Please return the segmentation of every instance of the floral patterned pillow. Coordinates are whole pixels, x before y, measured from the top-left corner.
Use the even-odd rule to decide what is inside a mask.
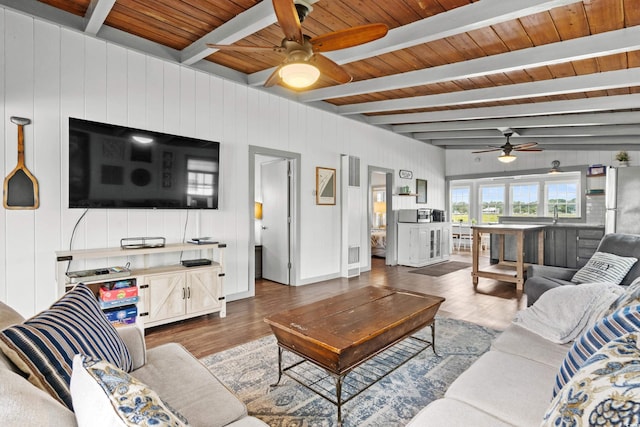
[[[640,425],[640,351],[638,344],[640,332],[633,332],[612,340],[586,360],[582,366],[556,396],[547,411],[542,426],[629,426]]]
[[[78,426],[105,427],[125,426],[182,427],[188,425],[187,420],[161,400],[158,395],[144,384],[108,362],[82,355],[76,355],[73,360],[73,369],[71,379],[71,393]]]

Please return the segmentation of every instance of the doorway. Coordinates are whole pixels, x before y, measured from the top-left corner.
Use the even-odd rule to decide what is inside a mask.
[[[298,187],[300,154],[249,146],[250,166],[249,192],[252,224],[250,228],[250,282],[255,284],[255,279],[260,278],[285,285],[296,285],[299,281],[298,272],[299,246],[297,242],[299,234],[299,203],[299,191]]]
[[[392,201],[393,170],[369,166],[369,177],[368,218],[370,242],[370,254],[371,258],[383,258],[385,261],[385,265],[396,265],[395,234]]]

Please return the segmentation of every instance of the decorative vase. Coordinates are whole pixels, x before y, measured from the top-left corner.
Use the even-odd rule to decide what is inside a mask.
[[[629,165],[629,161],[618,161],[618,167],[628,167]]]

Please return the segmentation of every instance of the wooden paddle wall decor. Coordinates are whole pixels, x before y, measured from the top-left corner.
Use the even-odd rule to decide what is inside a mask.
[[[37,209],[39,206],[39,189],[37,180],[30,171],[26,168],[24,156],[24,126],[30,124],[31,120],[27,118],[15,117],[9,119],[18,126],[18,161],[17,165],[5,179],[3,187],[3,204],[6,209]]]

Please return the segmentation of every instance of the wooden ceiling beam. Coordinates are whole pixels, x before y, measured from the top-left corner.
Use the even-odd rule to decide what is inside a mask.
[[[485,107],[431,112],[381,115],[368,117],[367,122],[371,124],[380,125],[411,123],[485,119],[503,117],[521,117],[533,115],[549,115],[618,110],[636,109],[640,103],[640,94],[631,94],[627,95],[606,96],[583,99],[563,101],[557,101],[523,104],[516,106],[511,105],[494,107]]]
[[[107,17],[114,5],[116,0],[92,0],[85,15],[86,25],[84,31],[89,34],[96,35],[104,23]]]
[[[582,138],[592,136],[640,136],[640,120],[636,125],[604,126],[573,126],[541,128],[520,128],[511,136],[511,140],[516,141],[521,138],[535,138],[539,139],[552,138]],[[504,133],[497,129],[482,129],[478,130],[462,130],[419,132],[412,135],[415,139],[426,140],[452,140],[450,144],[459,144],[468,143],[469,140],[477,140],[487,138],[502,138]]]
[[[611,144],[625,144],[640,145],[637,137],[633,136],[613,136],[561,137],[538,138],[534,141],[538,142],[538,146],[547,150],[555,147],[559,145],[566,146],[596,146],[600,145],[600,149]],[[495,146],[499,147],[506,142],[505,138],[488,139],[480,138],[475,139],[460,139],[456,140],[448,139],[432,139],[428,140],[431,145],[450,148],[470,148],[477,149],[488,146]],[[520,137],[522,138],[510,138],[511,144],[519,144],[528,142],[535,142],[529,138]],[[425,138],[414,137],[421,140]]]
[[[548,80],[516,84],[430,95],[345,105],[338,108],[338,113],[345,115],[390,111],[474,104],[489,102],[503,101],[566,94],[640,86],[640,70],[635,68]]]
[[[497,129],[503,127],[524,128],[576,126],[601,126],[621,124],[635,124],[640,122],[639,112],[631,111],[630,112],[569,114],[553,116],[514,117],[459,121],[454,121],[397,125],[391,127],[392,131],[398,133],[410,133],[466,130]]]
[[[402,49],[493,25],[570,4],[580,2],[576,0],[512,0],[508,1],[498,0],[485,0],[460,7],[390,30],[384,38],[362,45],[325,54],[339,65],[377,56]],[[262,85],[273,72],[273,68],[250,74],[249,81],[250,85]]]
[[[581,60],[619,53],[628,52],[640,49],[640,26],[565,41],[456,63],[361,81],[343,85],[308,91],[299,96],[300,102],[307,102],[370,93],[458,80],[530,68]]]
[[[218,50],[207,47],[206,43],[221,44],[231,44],[265,28],[277,21],[271,1],[263,1],[233,18],[201,38],[195,41],[181,51],[181,61],[183,64],[190,65],[208,56]]]

